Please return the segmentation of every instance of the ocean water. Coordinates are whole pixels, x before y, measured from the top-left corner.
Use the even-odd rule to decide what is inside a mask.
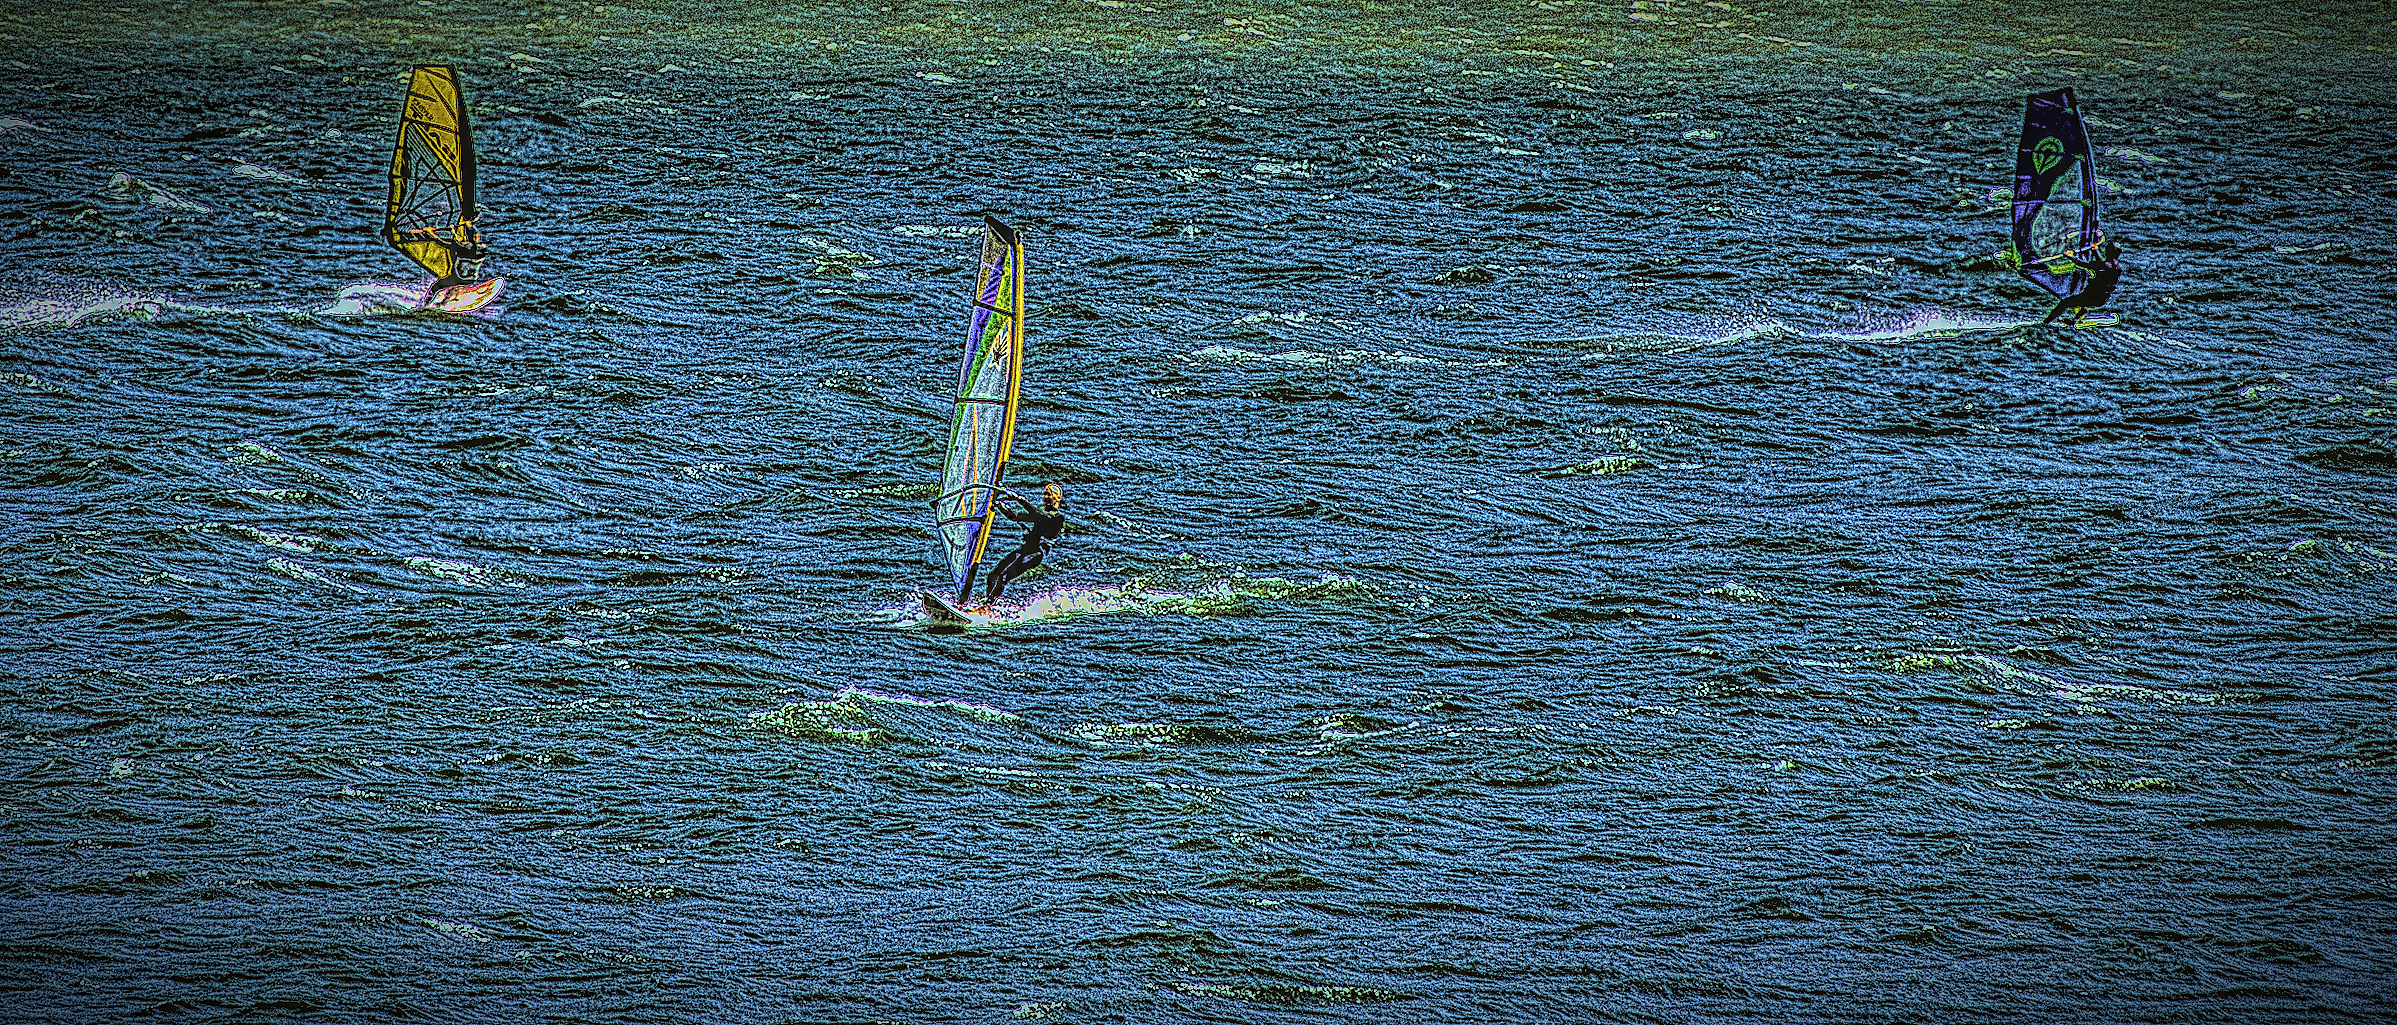
[[[0,14],[0,480],[0,1021],[2376,1022],[2397,1003],[2397,599],[2396,97],[2386,8],[1683,3],[1193,5],[1127,2],[801,6],[331,3],[13,8]],[[1069,532],[984,629],[929,631],[912,598],[943,575],[928,524],[982,215],[1018,226],[1030,260],[1028,371],[1011,481],[1069,490]],[[375,312],[423,282],[374,236],[402,78],[414,61],[454,62],[472,99],[500,309],[470,319]],[[2078,89],[2128,270],[2111,328],[2038,328],[2049,302],[2004,266],[2004,201],[2024,94]]]

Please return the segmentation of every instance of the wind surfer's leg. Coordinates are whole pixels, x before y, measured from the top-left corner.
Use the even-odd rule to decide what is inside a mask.
[[[1006,584],[1041,564],[1043,552],[1040,548],[1019,549],[1011,553],[996,566],[991,573],[985,600],[986,605],[996,600],[1003,591]]]
[[[2069,297],[2058,302],[2041,322],[2041,327],[2052,323],[2067,309],[2067,305],[2070,301]]]
[[[994,565],[988,576],[983,603],[986,607],[997,599],[1002,592],[1007,581],[1006,570],[1015,557],[1011,554]]]
[[[1036,548],[1029,551],[1020,553],[1014,564],[1014,568],[1010,574],[1010,580],[1020,577],[1041,565],[1046,550]]]
[[[1017,567],[1025,552],[1019,549],[1009,553],[994,566],[988,577],[984,602],[986,606],[996,600],[1003,592],[1005,585],[1021,572]]]

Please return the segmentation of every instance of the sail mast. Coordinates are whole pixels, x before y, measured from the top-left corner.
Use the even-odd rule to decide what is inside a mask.
[[[390,170],[390,188],[383,233],[387,242],[443,283],[461,282],[461,262],[479,258],[480,247],[474,231],[474,154],[462,93],[453,70],[446,65],[420,65],[411,70]]]
[[[970,595],[975,569],[984,556],[997,511],[996,504],[1014,432],[1023,365],[1023,257],[1021,240],[1011,228],[986,216],[980,258],[969,313],[969,325],[939,498],[935,499],[936,532],[940,535],[952,575],[952,589],[961,603]]]
[[[2012,234],[2021,274],[2057,296],[2076,294],[2088,283],[2089,273],[2081,264],[2100,239],[2098,202],[2093,156],[2075,94],[2067,88],[2032,95],[2028,98],[2018,153],[2012,209]]]

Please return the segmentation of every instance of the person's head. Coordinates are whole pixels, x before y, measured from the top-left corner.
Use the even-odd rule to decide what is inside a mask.
[[[1044,504],[1047,510],[1054,511],[1061,509],[1065,501],[1064,491],[1058,484],[1048,483],[1044,491]]]
[[[2100,242],[2098,254],[2102,260],[2111,261],[2119,256],[2120,248],[2112,238],[2106,238]]]

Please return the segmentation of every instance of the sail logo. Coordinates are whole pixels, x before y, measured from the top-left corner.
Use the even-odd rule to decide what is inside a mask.
[[[2062,158],[2064,148],[2060,140],[2052,135],[2042,139],[2032,147],[2031,158],[2035,174],[2044,174],[2056,166]]]

